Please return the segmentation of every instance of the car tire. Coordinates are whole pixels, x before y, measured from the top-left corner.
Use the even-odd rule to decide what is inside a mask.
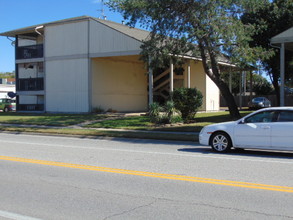
[[[4,109],[4,112],[8,112],[9,110],[6,106]]]
[[[227,152],[231,149],[232,145],[232,143],[231,139],[229,135],[223,132],[217,132],[213,134],[210,140],[210,144],[213,150],[217,152],[223,153]]]

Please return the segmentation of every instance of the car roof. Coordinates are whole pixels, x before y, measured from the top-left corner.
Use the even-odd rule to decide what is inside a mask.
[[[283,107],[274,107],[264,108],[258,111],[274,110],[293,110],[293,106],[287,106]]]

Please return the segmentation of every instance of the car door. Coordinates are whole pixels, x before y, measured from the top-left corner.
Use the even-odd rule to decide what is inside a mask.
[[[257,113],[247,118],[236,125],[235,124],[234,133],[234,144],[236,147],[249,148],[263,148],[265,149],[270,148],[271,144],[271,126],[274,120],[275,115],[275,111],[263,111],[258,113]]]
[[[4,108],[4,106],[3,99],[0,99],[0,110],[3,110]]]
[[[272,125],[271,134],[272,148],[276,149],[285,150],[293,150],[293,111],[283,110],[279,112],[277,119],[277,121]]]

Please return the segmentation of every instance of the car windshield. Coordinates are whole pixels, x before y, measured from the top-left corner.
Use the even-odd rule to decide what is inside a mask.
[[[258,102],[263,101],[263,98],[261,97],[257,97],[259,98],[254,98],[253,101]]]
[[[247,123],[252,123],[267,122],[271,122],[273,121],[274,113],[273,111],[268,111],[264,112],[261,112],[257,114],[253,115],[252,116],[247,118],[245,121]]]

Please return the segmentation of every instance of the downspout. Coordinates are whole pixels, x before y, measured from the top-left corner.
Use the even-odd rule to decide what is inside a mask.
[[[10,39],[8,35],[7,38],[7,39],[11,41],[11,45],[14,46],[15,46],[15,40]]]
[[[43,37],[43,34],[38,31],[40,29],[44,28],[44,26],[38,26],[35,28],[35,32],[41,36]]]
[[[44,104],[43,111],[46,112],[46,74],[45,59],[44,60],[43,64],[44,78],[43,76],[44,84]],[[42,26],[39,26],[35,27],[35,32],[43,38],[43,58],[45,58],[44,53],[45,55],[44,50],[44,36],[39,30],[39,29],[43,29],[44,28],[43,24]],[[37,103],[39,103],[38,101],[38,97],[37,99]],[[38,70],[37,73],[39,72]]]

